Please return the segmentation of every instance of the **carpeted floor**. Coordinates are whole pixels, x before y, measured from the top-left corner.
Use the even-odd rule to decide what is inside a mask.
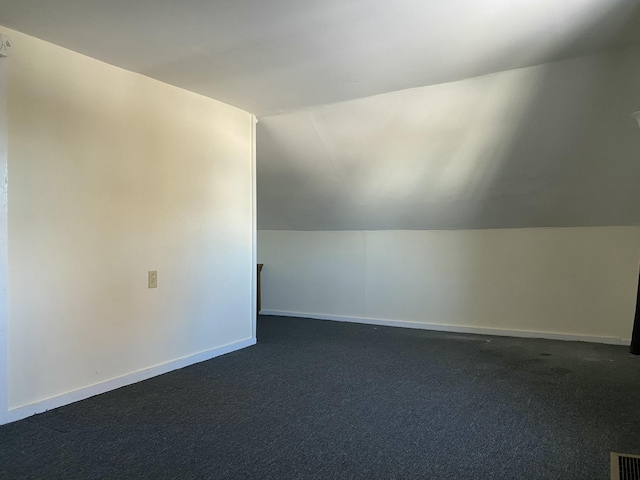
[[[75,479],[474,479],[608,479],[609,451],[640,454],[640,358],[629,355],[625,347],[554,341],[466,335],[290,318],[262,317],[258,325],[258,345],[8,425],[0,427],[0,478]]]

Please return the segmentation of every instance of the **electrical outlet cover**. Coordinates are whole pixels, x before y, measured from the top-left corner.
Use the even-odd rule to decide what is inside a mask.
[[[148,288],[157,288],[157,271],[149,271],[148,274]]]

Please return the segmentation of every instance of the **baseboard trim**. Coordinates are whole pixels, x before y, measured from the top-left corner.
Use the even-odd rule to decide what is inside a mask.
[[[259,314],[267,316],[275,316],[294,317],[376,325],[459,333],[468,333],[486,335],[528,338],[538,338],[554,340],[573,341],[617,345],[630,345],[630,340],[613,337],[602,337],[585,335],[535,331],[500,329],[485,327],[477,327],[404,321],[358,317],[341,316],[311,313],[269,310],[262,309]]]
[[[13,422],[40,413],[72,403],[128,385],[204,361],[251,346],[256,344],[256,338],[249,338],[243,340],[224,345],[213,349],[187,356],[111,379],[23,406],[10,409],[7,413],[5,423]]]

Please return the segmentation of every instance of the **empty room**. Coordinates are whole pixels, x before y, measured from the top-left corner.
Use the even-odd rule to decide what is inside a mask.
[[[640,4],[635,0],[294,0],[117,0],[0,0],[0,431],[0,479],[640,479]]]

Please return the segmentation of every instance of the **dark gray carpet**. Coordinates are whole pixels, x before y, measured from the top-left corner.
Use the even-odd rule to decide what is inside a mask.
[[[0,427],[0,478],[113,479],[471,479],[608,479],[609,450],[640,454],[640,359],[627,354],[628,347],[454,334],[299,319],[265,317],[260,319],[256,346],[14,423]]]

